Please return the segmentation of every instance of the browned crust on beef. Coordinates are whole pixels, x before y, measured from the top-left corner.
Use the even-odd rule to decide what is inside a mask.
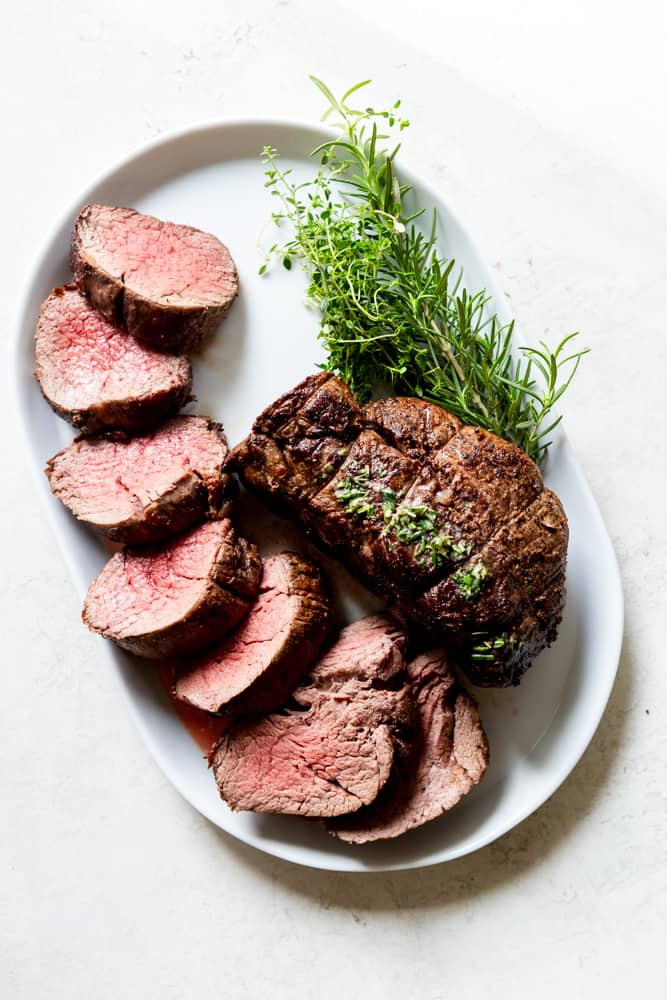
[[[130,433],[154,427],[173,415],[193,399],[191,391],[192,385],[192,374],[187,381],[176,387],[162,388],[152,392],[149,397],[139,400],[130,398],[113,402],[94,404],[88,407],[68,409],[47,396],[41,384],[39,365],[34,372],[43,396],[57,415],[72,425],[83,434],[97,434],[109,431],[118,431]]]
[[[568,533],[566,518],[558,498],[544,487],[538,467],[515,445],[480,428],[467,427],[432,403],[398,397],[358,407],[341,381],[327,372],[307,379],[258,417],[248,438],[231,453],[229,462],[247,485],[281,513],[297,518],[316,543],[339,556],[362,582],[385,598],[402,618],[410,618],[432,634],[457,645],[463,665],[477,683],[501,686],[516,683],[537,654],[554,640],[562,614]],[[452,543],[435,557],[391,534],[382,515],[382,496],[389,486],[404,507],[426,506],[437,513],[436,532]],[[362,469],[370,474],[371,514],[350,515],[338,493],[347,480]],[[464,596],[460,574],[483,563],[488,572],[478,593]],[[343,418],[334,422],[318,415],[337,411],[344,399]]]
[[[227,300],[215,306],[165,304],[140,294],[125,284],[122,277],[109,274],[87,252],[80,232],[98,206],[88,205],[83,208],[75,223],[70,248],[70,266],[77,286],[99,312],[110,320],[119,323],[132,335],[169,353],[181,353],[195,350],[206,337],[214,331],[226,316],[238,292],[238,279],[235,272],[235,290]]]
[[[67,406],[45,389],[47,370],[53,359],[40,348],[40,328],[54,298],[61,299],[70,293],[78,291],[75,285],[65,285],[54,289],[41,306],[35,337],[36,345],[35,376],[43,396],[55,412],[83,433],[92,434],[114,431],[133,433],[151,428],[175,414],[192,399],[192,369],[189,361],[185,358],[179,359],[179,377],[165,382],[154,380],[148,382],[141,394],[130,395],[116,399],[96,400],[85,405]]]

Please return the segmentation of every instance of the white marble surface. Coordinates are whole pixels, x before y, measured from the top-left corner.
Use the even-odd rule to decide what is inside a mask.
[[[2,38],[4,279],[0,324],[3,344],[11,334],[19,288],[50,225],[92,176],[146,138],[193,121],[254,112],[317,117],[321,106],[305,75],[315,71],[338,88],[372,75],[379,100],[400,94],[414,124],[405,149],[411,163],[440,185],[463,215],[496,268],[524,329],[537,337],[580,328],[594,351],[565,402],[567,429],[603,511],[621,561],[628,625],[618,680],[601,727],[576,772],[539,812],[506,837],[476,855],[435,869],[388,876],[345,877],[290,867],[238,845],[197,816],[163,780],[132,727],[112,677],[96,668],[96,644],[79,623],[79,605],[36,499],[10,413],[1,497],[3,637],[0,997],[114,1000],[201,996],[246,997],[520,998],[619,997],[646,987],[662,995],[667,882],[664,622],[667,618],[665,528],[665,283],[667,239],[664,31],[653,3],[533,3],[399,4],[393,0],[335,3],[206,0],[98,3],[8,0]]]

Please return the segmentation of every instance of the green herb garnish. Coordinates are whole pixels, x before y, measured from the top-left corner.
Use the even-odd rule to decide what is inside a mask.
[[[375,507],[370,497],[370,468],[368,465],[344,478],[334,492],[335,497],[339,500],[347,515],[358,517],[373,517],[375,513]]]
[[[496,637],[485,639],[472,647],[471,660],[478,662],[492,662],[495,658],[495,652],[502,649],[512,650],[516,648],[520,645],[520,640],[515,636],[504,633]]]
[[[381,519],[378,508],[380,504],[383,524],[382,537],[392,536],[405,546],[415,546],[415,556],[423,561],[429,560],[435,568],[446,562],[457,562],[466,558],[471,552],[470,546],[462,542],[457,542],[448,534],[438,531],[438,514],[436,510],[426,505],[419,504],[411,505],[400,503],[398,494],[392,489],[371,479],[370,465],[366,465],[345,476],[333,492],[348,516],[366,518],[377,522]],[[381,468],[377,474],[382,478],[387,478],[388,470]],[[373,493],[377,493],[377,499],[373,499]],[[391,541],[387,547],[393,548]]]
[[[465,421],[513,440],[539,463],[546,456],[549,434],[561,420],[551,412],[571,382],[585,350],[571,352],[572,333],[552,350],[546,345],[518,348],[518,358],[512,355],[513,323],[503,325],[491,312],[486,291],[467,292],[453,260],[442,257],[436,244],[436,217],[425,230],[418,221],[425,210],[410,211],[405,198],[411,188],[401,183],[393,169],[399,145],[392,137],[410,125],[399,113],[399,100],[390,110],[356,109],[349,104],[350,97],[371,81],[352,86],[339,101],[322,81],[312,78],[328,102],[324,117],[331,119],[339,135],[312,151],[322,164],[314,180],[297,184],[290,169],[281,169],[277,151],[267,146],[263,153],[267,186],[281,204],[273,216],[275,223],[290,222],[294,236],[269,251],[289,268],[293,257],[301,260],[309,278],[307,296],[320,310],[322,322],[319,336],[328,351],[325,367],[342,377],[362,402],[379,389],[436,402]]]
[[[458,588],[462,596],[467,600],[471,600],[479,596],[483,582],[488,579],[489,575],[488,567],[482,562],[477,562],[473,566],[466,568],[462,567],[452,574],[451,578]]]

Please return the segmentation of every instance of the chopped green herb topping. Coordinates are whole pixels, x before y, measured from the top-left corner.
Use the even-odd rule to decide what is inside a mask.
[[[488,578],[489,574],[487,566],[483,562],[479,562],[467,569],[462,567],[452,574],[452,579],[458,588],[463,597],[467,600],[471,600],[479,596],[483,582]]]
[[[370,466],[367,465],[358,471],[344,478],[335,491],[335,495],[349,516],[360,517],[374,517],[375,509],[370,497]]]
[[[520,639],[514,635],[510,635],[504,633],[498,636],[485,639],[473,647],[471,655],[472,660],[478,662],[492,662],[495,658],[496,651],[503,649],[513,650],[520,645]]]
[[[449,534],[438,531],[438,514],[436,510],[424,504],[409,505],[399,502],[399,496],[394,490],[382,484],[373,483],[371,479],[370,466],[366,465],[345,477],[336,489],[334,493],[348,515],[354,517],[366,517],[379,522],[378,504],[381,505],[381,513],[384,524],[381,537],[393,536],[403,545],[415,547],[415,555],[422,563],[429,559],[434,569],[446,562],[459,562],[468,557],[472,548],[467,544],[453,539]],[[386,479],[388,471],[382,467],[377,474],[382,479]],[[377,501],[371,496],[374,491],[377,495]]]

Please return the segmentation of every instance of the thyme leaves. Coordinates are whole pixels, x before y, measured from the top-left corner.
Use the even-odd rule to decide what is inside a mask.
[[[513,347],[513,323],[503,324],[494,313],[487,292],[467,290],[454,260],[443,256],[438,245],[435,212],[427,225],[424,207],[411,212],[406,199],[411,187],[402,183],[393,166],[400,144],[396,139],[410,124],[401,114],[399,100],[388,111],[354,107],[349,100],[371,81],[355,84],[339,100],[321,80],[312,78],[327,102],[325,115],[338,134],[312,151],[321,163],[315,178],[298,184],[289,168],[282,168],[277,149],[264,148],[265,184],[278,203],[272,219],[279,225],[288,222],[294,235],[269,251],[289,269],[294,258],[300,260],[308,276],[307,298],[321,312],[320,338],[328,352],[325,367],[342,377],[362,402],[379,390],[420,397],[444,407],[462,419],[514,441],[539,463],[545,459],[551,435],[561,418],[552,411],[572,381],[586,349],[576,350],[572,343],[576,334],[567,335],[552,349],[543,341],[536,347]]]

